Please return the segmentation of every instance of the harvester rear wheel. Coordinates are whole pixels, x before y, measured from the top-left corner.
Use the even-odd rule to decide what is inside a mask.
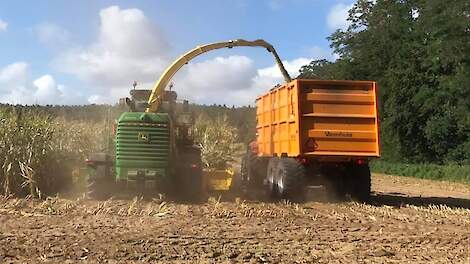
[[[292,158],[281,158],[277,164],[276,183],[277,194],[279,198],[295,200],[302,199],[303,197],[303,190],[305,178],[305,167],[296,160]]]

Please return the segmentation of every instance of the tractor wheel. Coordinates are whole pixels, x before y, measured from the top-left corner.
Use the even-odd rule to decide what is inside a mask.
[[[93,153],[89,155],[87,164],[89,171],[87,182],[86,196],[91,199],[103,200],[109,198],[113,194],[114,182],[114,176],[111,167],[112,167],[111,156],[105,153]]]
[[[277,194],[279,198],[288,199],[302,199],[303,194],[302,190],[304,186],[305,174],[305,170],[304,166],[294,159],[290,158],[281,158],[277,165],[277,171],[275,180],[276,184]]]
[[[350,185],[349,183],[350,188],[349,192],[352,198],[357,200],[361,202],[367,202],[370,200],[371,186],[371,174],[368,165],[354,165],[351,169],[351,175],[347,178],[350,179]]]
[[[178,171],[178,176],[184,190],[182,194],[184,200],[187,200],[193,202],[201,202],[203,199],[205,194],[204,190],[202,172],[202,164],[200,150],[194,147],[185,148],[180,155],[180,160],[181,162]],[[179,186],[174,186],[177,188]]]
[[[87,182],[87,192],[86,194],[87,198],[94,200],[104,200],[108,199],[110,195],[109,190],[109,183],[107,183],[102,180],[91,178],[89,178]]]
[[[277,187],[276,182],[278,170],[277,169],[280,159],[276,157],[274,157],[269,160],[267,168],[266,179],[266,196],[269,198],[273,198],[277,197]]]

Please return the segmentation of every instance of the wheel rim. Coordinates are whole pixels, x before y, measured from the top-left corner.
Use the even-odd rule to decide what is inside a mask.
[[[281,195],[284,194],[285,186],[285,179],[284,181],[285,171],[281,169],[278,172],[277,185],[279,192]]]
[[[274,188],[274,177],[273,172],[274,171],[270,170],[268,176],[268,185],[270,190],[272,191]]]
[[[275,166],[270,165],[268,168],[268,173],[267,178],[269,195],[276,195],[277,189],[276,191],[276,187]]]

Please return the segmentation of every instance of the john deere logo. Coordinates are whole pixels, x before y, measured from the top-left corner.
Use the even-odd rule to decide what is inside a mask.
[[[146,132],[139,132],[138,135],[138,140],[141,141],[146,142],[146,143],[150,142],[150,138],[148,133]]]

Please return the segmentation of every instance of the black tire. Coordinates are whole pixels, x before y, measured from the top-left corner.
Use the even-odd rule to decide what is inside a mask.
[[[242,161],[245,168],[243,169],[245,170],[244,177],[242,177],[243,185],[249,189],[257,189],[261,187],[265,178],[266,174],[266,167],[262,165],[262,161],[254,152],[248,151],[244,157]]]
[[[111,156],[105,153],[93,153],[89,155],[87,164],[89,173],[88,175],[87,182],[86,196],[90,199],[102,200],[107,199],[112,195],[115,187],[114,176],[112,169],[113,163],[111,162],[112,158]]]
[[[97,200],[105,200],[109,198],[110,196],[110,192],[109,187],[110,189],[110,183],[105,182],[103,179],[96,179],[92,177],[90,177],[87,182],[87,191],[86,195],[88,199]]]
[[[352,198],[361,202],[367,202],[370,200],[371,186],[371,175],[370,170],[368,165],[353,165],[351,169],[351,175],[349,175],[350,182],[349,186],[351,187],[349,192]]]
[[[250,170],[249,172],[249,166],[248,159],[247,155],[246,155],[242,157],[240,171],[239,184],[239,188],[242,189],[246,188],[248,184]]]
[[[276,188],[278,197],[283,199],[298,200],[303,199],[303,190],[305,178],[305,167],[296,160],[292,158],[281,158],[277,164],[276,183]]]
[[[232,178],[232,181],[230,187],[230,192],[234,194],[240,193],[243,192],[242,183],[242,177],[241,172],[235,172],[235,173]]]
[[[183,188],[183,192],[177,191],[180,195],[182,199],[191,202],[202,202],[205,197],[205,193],[203,183],[201,154],[199,149],[194,147],[188,147],[181,150],[182,152],[180,155],[180,164],[178,170],[177,168],[178,173],[179,181],[177,181],[179,186],[175,186],[176,189]]]
[[[349,181],[348,179],[350,175],[347,175],[343,170],[336,168],[329,173],[331,193],[332,194],[331,198],[335,200],[340,200],[340,201],[345,199],[348,192]]]
[[[278,194],[276,182],[278,169],[278,166],[280,159],[276,157],[274,157],[269,160],[267,168],[266,177],[266,196],[269,198],[277,198]]]

